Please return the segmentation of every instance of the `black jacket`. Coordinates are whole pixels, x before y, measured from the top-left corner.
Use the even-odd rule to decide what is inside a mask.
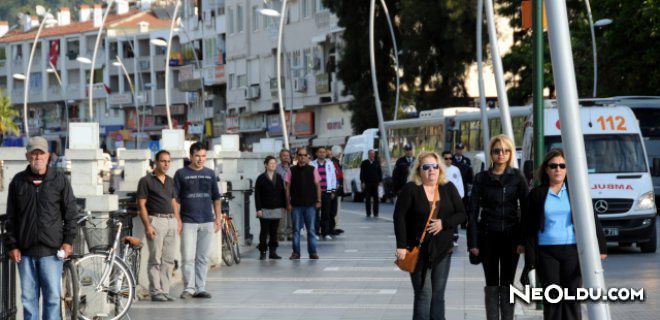
[[[286,198],[284,182],[280,175],[274,172],[274,182],[268,178],[267,173],[264,172],[257,178],[255,186],[255,204],[257,212],[263,208],[268,209],[286,208]]]
[[[522,222],[523,234],[525,241],[525,268],[529,270],[534,268],[536,264],[538,253],[538,233],[544,230],[545,222],[545,202],[548,194],[549,186],[545,185],[541,185],[531,190],[527,199],[527,205],[528,213],[524,217]],[[594,216],[597,239],[599,246],[599,250],[602,255],[607,252],[605,236],[603,231],[597,214],[594,211]]]
[[[406,183],[410,170],[410,168],[416,157],[411,157],[413,162],[408,162],[406,156],[402,156],[396,161],[392,176],[393,190],[398,193],[403,187]]]
[[[526,199],[528,192],[527,182],[518,169],[508,167],[497,180],[490,171],[483,171],[477,174],[474,180],[468,208],[468,227],[467,232],[468,248],[478,248],[478,236],[480,232],[490,231],[505,232],[512,232],[515,239],[522,245],[522,237],[520,233],[520,223],[519,212],[523,217],[526,213]]]
[[[463,182],[466,192],[468,184],[472,184],[473,180],[473,170],[471,166],[471,160],[464,155],[462,156],[461,161],[457,161],[456,155],[452,155],[452,164],[460,170],[462,177]],[[467,196],[467,192],[465,193]]]
[[[412,248],[417,246],[431,209],[423,187],[412,182],[408,182],[401,191],[397,199],[393,217],[397,248]],[[441,261],[450,251],[453,247],[453,228],[467,220],[463,203],[456,188],[452,183],[448,182],[444,185],[439,186],[438,192],[439,194],[438,217],[442,222],[443,230],[432,236],[428,233],[423,243],[428,244],[428,257],[430,265],[434,265]]]
[[[372,163],[367,159],[362,162],[360,168],[360,179],[361,183],[380,183],[382,180],[382,170],[379,162],[376,158]]]
[[[76,219],[77,213],[76,200],[70,184],[64,174],[51,169],[47,173],[41,185],[37,188],[30,179],[30,167],[15,175],[9,186],[8,192],[6,232],[8,236],[6,244],[10,250],[18,248],[23,255],[37,257],[55,255],[63,243],[72,244],[76,234]]]

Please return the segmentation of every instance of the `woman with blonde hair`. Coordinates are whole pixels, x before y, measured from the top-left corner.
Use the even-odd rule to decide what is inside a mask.
[[[527,213],[525,208],[528,189],[527,183],[520,171],[511,165],[515,161],[515,149],[511,140],[506,135],[499,135],[492,138],[489,145],[491,156],[491,165],[489,170],[478,173],[474,180],[468,207],[468,226],[467,233],[468,247],[471,254],[480,258],[483,265],[486,280],[485,295],[486,316],[488,320],[501,318],[503,320],[513,319],[514,309],[514,304],[509,303],[509,296],[510,286],[513,282],[519,256],[524,251],[520,216]]]
[[[424,319],[432,319],[443,320],[445,312],[444,301],[444,293],[449,273],[451,255],[453,247],[453,228],[466,220],[466,212],[456,187],[445,178],[445,167],[438,154],[431,152],[422,152],[417,157],[411,169],[407,184],[402,189],[397,199],[394,214],[394,226],[397,246],[396,253],[397,259],[404,260],[408,250],[418,246],[422,234],[426,233],[420,249],[419,258],[415,270],[411,274],[411,279],[414,291],[414,301],[413,320]],[[426,230],[425,228],[429,215],[431,219]]]

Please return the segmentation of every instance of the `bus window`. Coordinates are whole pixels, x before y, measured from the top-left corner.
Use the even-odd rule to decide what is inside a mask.
[[[638,135],[634,134],[619,134],[615,135],[585,135],[584,137],[587,160],[588,173],[611,173],[644,172],[647,170],[641,143]],[[562,142],[560,136],[545,137],[546,147],[547,151],[554,148],[562,148]]]

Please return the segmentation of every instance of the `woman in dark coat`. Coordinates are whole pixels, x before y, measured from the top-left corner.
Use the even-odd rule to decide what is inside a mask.
[[[278,246],[277,232],[280,218],[286,213],[286,197],[284,181],[280,175],[276,174],[277,160],[272,155],[265,158],[264,164],[266,170],[257,178],[255,186],[255,198],[256,214],[260,221],[260,231],[258,248],[260,252],[260,260],[266,260],[267,248],[270,252],[268,256],[271,259],[282,259],[277,254],[276,250]]]
[[[543,287],[555,284],[568,289],[572,295],[576,295],[576,290],[581,284],[581,276],[571,207],[568,188],[566,181],[567,170],[563,150],[555,149],[547,153],[538,173],[541,184],[531,190],[528,199],[528,214],[523,222],[524,233],[526,240],[525,270],[536,269],[538,278]],[[544,319],[555,320],[582,319],[579,304],[575,301],[562,301],[556,304],[544,303]],[[594,214],[596,232],[602,259],[606,258],[606,241],[598,217]]]
[[[492,165],[489,170],[478,173],[475,177],[469,201],[467,239],[470,253],[481,258],[486,279],[485,296],[486,316],[488,320],[495,319],[512,320],[514,313],[514,304],[509,303],[509,290],[514,278],[519,256],[524,250],[520,224],[520,215],[525,215],[526,211],[524,207],[525,201],[528,191],[527,182],[518,169],[514,168],[512,164],[515,160],[515,150],[512,142],[506,135],[499,135],[492,138],[489,145]]]
[[[423,232],[428,232],[422,244],[416,270],[410,275],[414,291],[414,301],[413,320],[425,319],[444,320],[444,293],[449,273],[451,255],[453,247],[453,228],[467,220],[463,203],[455,186],[446,180],[444,163],[438,154],[430,152],[422,152],[415,161],[411,169],[407,184],[402,189],[397,199],[394,214],[394,226],[397,244],[396,255],[397,259],[404,259],[408,249],[416,247]],[[432,219],[427,230],[423,230],[426,224],[434,199],[436,200]]]

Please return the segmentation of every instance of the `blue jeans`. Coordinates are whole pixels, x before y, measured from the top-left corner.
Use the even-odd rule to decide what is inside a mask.
[[[43,304],[44,308],[42,316],[42,320],[57,320],[61,319],[60,309],[61,289],[61,282],[63,267],[63,261],[55,256],[50,256],[38,258],[26,256],[22,256],[18,266],[22,292],[21,298],[25,320],[39,320],[39,297],[41,292],[43,296]]]
[[[294,253],[300,254],[300,230],[304,224],[307,231],[307,246],[309,254],[314,254],[317,252],[316,243],[316,232],[315,228],[316,210],[314,207],[294,207],[292,210],[293,234],[292,243]]]
[[[411,274],[411,279],[414,291],[414,301],[413,320],[445,320],[445,306],[444,295],[450,269],[451,252],[436,265],[429,268],[421,267]],[[420,263],[422,262],[421,255],[420,257]]]
[[[207,223],[183,223],[183,227],[181,237],[182,268],[183,284],[184,290],[192,294],[200,292],[205,292],[205,286],[208,270],[208,263],[210,250],[214,240],[214,221]]]

